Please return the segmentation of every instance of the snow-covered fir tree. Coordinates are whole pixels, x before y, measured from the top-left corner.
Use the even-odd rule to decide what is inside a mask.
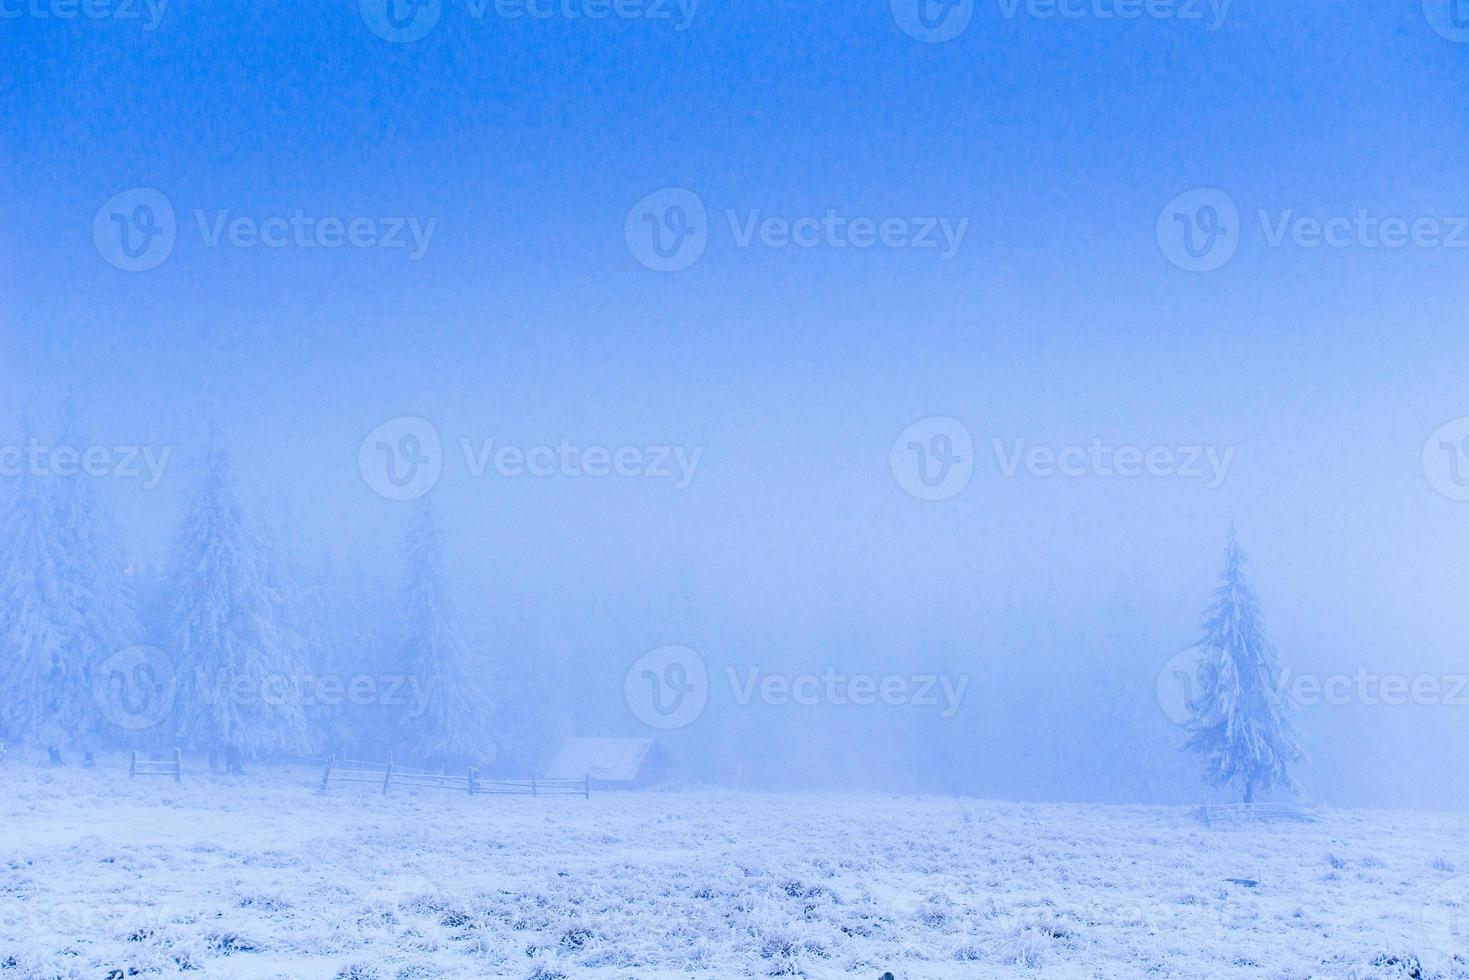
[[[1253,802],[1257,791],[1295,788],[1290,769],[1301,756],[1294,730],[1286,714],[1277,652],[1266,636],[1259,602],[1243,571],[1246,558],[1231,527],[1220,584],[1205,616],[1199,695],[1189,703],[1192,735],[1184,747],[1202,756],[1206,782],[1221,786],[1237,781],[1242,785],[1244,802]]]
[[[58,576],[61,561],[59,532],[44,484],[23,460],[11,492],[3,526],[4,563],[0,570],[0,604],[4,617],[4,630],[0,637],[0,726],[10,738],[33,739],[45,745],[52,762],[60,761],[60,752],[68,741],[65,723],[58,712],[73,704],[71,694],[83,678],[69,677],[61,658],[67,615],[67,597]],[[28,419],[22,419],[23,445],[30,442],[33,430]]]
[[[401,661],[407,668],[410,683],[404,687],[410,703],[402,708],[402,728],[411,749],[429,761],[444,765],[455,760],[483,759],[491,755],[490,706],[485,694],[470,674],[467,651],[448,590],[443,567],[442,534],[435,509],[427,497],[416,506],[407,536],[407,572]]]
[[[296,661],[298,642],[281,618],[280,598],[272,592],[264,548],[247,519],[233,482],[227,454],[212,441],[204,459],[204,471],[175,546],[168,578],[173,596],[170,631],[178,678],[174,729],[182,743],[206,749],[213,768],[222,754],[229,771],[240,772],[244,758],[272,751],[297,751],[305,747],[305,725],[298,691],[301,669]]]
[[[96,746],[98,716],[91,696],[89,655],[76,640],[75,588],[65,579],[70,568],[65,552],[68,536],[60,524],[49,475],[35,473],[27,460],[22,461],[3,524],[4,559],[0,567],[0,604],[5,609],[4,630],[0,638],[0,725],[10,737],[28,739],[44,745],[53,764],[62,761],[62,749],[73,748],[88,752]],[[29,445],[34,435],[29,420],[22,420],[23,445]]]
[[[370,645],[354,616],[358,610],[329,557],[321,556],[308,563],[297,548],[286,547],[286,543],[302,540],[297,524],[288,514],[277,523],[283,532],[272,536],[271,578],[285,620],[299,645],[299,659],[305,670],[302,691],[308,738],[313,749],[351,756],[354,748],[369,756],[376,750],[362,745],[373,717],[372,703],[362,704],[352,693],[355,679],[373,674],[377,666],[368,654]]]
[[[52,477],[54,508],[60,541],[58,577],[68,596],[70,621],[63,637],[64,660],[82,665],[88,677],[111,655],[138,642],[142,633],[132,587],[127,578],[125,557],[98,502],[95,478],[79,470]],[[95,727],[89,723],[82,732],[81,748],[90,754],[103,737],[122,735],[99,718]],[[71,410],[61,444],[79,450],[84,443],[70,422]]]
[[[8,716],[12,713],[7,708],[9,678],[17,659],[8,642],[11,621],[14,614],[11,597],[11,578],[18,559],[17,540],[10,531],[19,502],[19,491],[16,480],[7,479],[0,482],[0,742],[14,741],[18,735],[10,730]]]

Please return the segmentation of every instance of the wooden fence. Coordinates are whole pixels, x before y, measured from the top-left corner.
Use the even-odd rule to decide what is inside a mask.
[[[137,751],[132,751],[129,769],[130,777],[159,775],[164,776],[172,776],[176,783],[181,782],[182,769],[181,756],[181,749],[175,748],[172,761],[156,760],[140,760]]]
[[[1238,824],[1248,822],[1314,822],[1317,818],[1314,812],[1298,804],[1281,802],[1277,803],[1252,803],[1200,804],[1197,813],[1202,822],[1207,826]]]
[[[318,792],[325,793],[332,783],[366,783],[380,786],[384,796],[391,786],[453,790],[473,795],[528,795],[532,796],[579,795],[590,799],[590,776],[579,779],[545,779],[534,775],[527,780],[483,779],[474,768],[463,776],[450,776],[443,769],[433,771],[401,766],[394,763],[372,763],[355,760],[339,760],[334,755],[326,761]]]

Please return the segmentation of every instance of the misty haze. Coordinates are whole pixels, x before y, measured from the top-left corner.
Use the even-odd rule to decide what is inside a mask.
[[[338,0],[295,7],[186,0],[0,0],[0,552],[0,980],[174,976],[348,980],[764,977],[1469,978],[1469,423],[1465,76],[1469,1],[1393,0],[1371,5],[1109,0],[876,0],[844,6],[689,0]]]

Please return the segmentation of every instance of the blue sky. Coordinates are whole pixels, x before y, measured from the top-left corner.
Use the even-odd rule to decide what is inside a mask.
[[[221,422],[259,495],[291,497],[325,541],[369,554],[399,515],[362,485],[355,463],[363,434],[394,415],[430,418],[452,448],[459,437],[704,446],[704,468],[691,491],[611,483],[482,483],[449,465],[440,491],[465,530],[462,557],[565,588],[566,562],[645,564],[656,582],[686,573],[744,618],[767,606],[839,617],[858,610],[894,632],[910,622],[963,622],[988,602],[1054,587],[1078,617],[1120,592],[1187,640],[1212,579],[1225,527],[1238,520],[1282,635],[1309,659],[1450,662],[1464,653],[1469,506],[1434,493],[1419,464],[1424,441],[1444,421],[1468,415],[1465,249],[1271,246],[1259,216],[1452,218],[1469,213],[1464,77],[1469,47],[1435,33],[1420,4],[1233,3],[1217,30],[1200,21],[1041,18],[981,1],[962,35],[933,45],[905,35],[886,4],[701,3],[685,31],[670,21],[476,18],[455,2],[421,41],[393,44],[369,31],[354,1],[316,4],[173,3],[151,32],[137,22],[22,16],[0,20],[0,265],[0,414],[50,417],[68,389],[95,439],[196,448],[211,416]],[[1072,445],[1098,437],[1119,444],[1236,447],[1230,479],[1214,492],[1184,480],[1001,479],[990,440]],[[919,249],[739,248],[727,214],[794,219],[833,210],[845,217],[968,220],[963,244],[950,260]],[[421,259],[399,250],[207,247],[193,212],[263,220],[300,211],[310,216],[435,221]],[[975,483],[958,499],[930,506],[897,489],[886,465],[892,439],[916,418],[958,417],[979,444]],[[708,208],[708,248],[689,269],[663,274],[640,265],[623,238],[629,208],[660,188],[688,188]],[[1155,232],[1165,204],[1196,187],[1223,190],[1240,212],[1238,253],[1220,269],[1194,274],[1168,261]],[[150,272],[115,269],[93,243],[93,217],[117,193],[156,188],[179,217],[174,252]],[[160,555],[188,477],[185,461],[158,494],[118,488],[117,504],[135,548]]]

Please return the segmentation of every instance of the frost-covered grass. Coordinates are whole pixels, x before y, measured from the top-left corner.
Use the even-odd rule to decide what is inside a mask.
[[[181,787],[166,779],[130,780],[115,756],[94,770],[40,768],[10,758],[0,769],[0,978],[174,975],[311,978],[868,976],[927,977],[1469,977],[1469,958],[1454,960],[1453,903],[1469,898],[1469,818],[1433,813],[1326,811],[1319,822],[1208,830],[1181,809],[1008,804],[935,798],[699,792],[594,794],[592,798],[470,798],[449,792],[398,790],[385,799],[366,787],[337,787],[318,797],[312,769],[259,766],[245,779],[189,774]]]

